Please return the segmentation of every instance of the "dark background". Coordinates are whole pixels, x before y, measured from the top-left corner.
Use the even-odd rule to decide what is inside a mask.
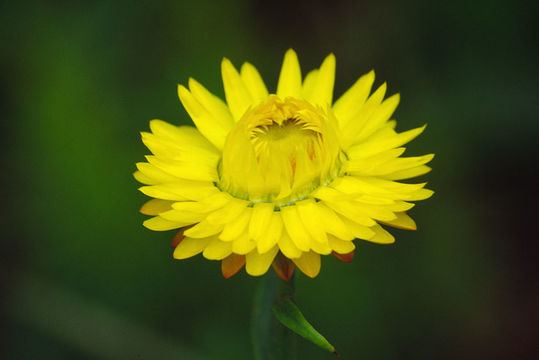
[[[371,68],[376,69],[378,85],[387,80],[390,93],[401,92],[402,100],[396,114],[399,132],[429,123],[425,133],[409,145],[409,154],[437,153],[431,173],[423,177],[436,192],[434,197],[417,205],[410,213],[418,221],[418,232],[393,231],[398,241],[389,247],[359,242],[353,264],[346,264],[325,256],[321,273],[314,281],[297,275],[297,300],[307,317],[341,351],[343,359],[529,359],[537,357],[538,290],[537,175],[538,106],[537,5],[534,1],[418,1],[414,2],[312,1],[202,1],[99,1],[7,1],[0,4],[0,84],[2,151],[1,262],[0,357],[4,359],[250,359],[249,318],[253,292],[259,280],[242,273],[229,280],[222,279],[219,263],[197,258],[175,262],[169,244],[174,232],[158,233],[144,229],[138,209],[145,200],[131,174],[147,152],[138,134],[148,129],[148,121],[156,117],[178,125],[192,123],[177,99],[176,86],[192,76],[221,96],[220,61],[226,55],[238,66],[245,60],[256,64],[270,89],[275,89],[282,56],[290,46],[298,52],[304,73],[318,65],[330,51],[337,55],[336,97]],[[331,355],[299,339],[300,359],[333,359]]]

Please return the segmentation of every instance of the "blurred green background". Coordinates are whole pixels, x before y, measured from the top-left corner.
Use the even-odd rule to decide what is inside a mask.
[[[390,247],[360,242],[351,265],[326,256],[320,276],[313,280],[297,275],[297,300],[307,317],[340,350],[343,359],[421,359],[536,358],[539,293],[537,283],[537,212],[538,69],[535,1],[419,1],[415,2],[311,1],[199,1],[195,2],[65,1],[7,1],[0,5],[1,43],[2,177],[1,340],[2,359],[251,359],[249,316],[254,290],[260,279],[249,277],[243,272],[229,280],[222,279],[219,263],[197,258],[175,262],[169,244],[174,232],[160,233],[144,230],[138,209],[145,200],[131,174],[147,152],[138,135],[154,117],[176,124],[192,124],[176,96],[176,86],[192,76],[221,96],[220,61],[226,55],[238,66],[245,60],[256,64],[271,90],[275,88],[282,55],[290,46],[297,50],[304,72],[318,65],[330,51],[337,55],[336,97],[372,67],[377,71],[377,85],[387,80],[390,93],[401,92],[402,100],[396,114],[399,132],[428,123],[427,131],[409,146],[408,154],[436,153],[433,172],[423,177],[437,193],[411,211],[419,226],[418,232],[393,231],[398,241]],[[334,357],[299,339],[300,359],[330,359]]]

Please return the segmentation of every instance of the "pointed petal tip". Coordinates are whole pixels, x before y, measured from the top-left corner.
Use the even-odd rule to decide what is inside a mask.
[[[240,72],[241,73],[243,74],[244,73],[247,71],[252,70],[256,70],[256,67],[252,64],[251,63],[246,61],[241,65]]]
[[[232,67],[233,69],[233,65],[232,63],[228,58],[224,57],[223,58],[221,62],[221,68],[223,72],[226,69],[230,69]]]
[[[315,252],[311,251],[309,252],[304,252],[300,258],[294,259],[292,260],[299,269],[307,276],[311,278],[317,277],[320,272],[321,268],[321,259],[320,254]]]
[[[160,119],[154,119],[156,118],[149,120],[149,127],[151,132],[154,133],[154,129],[160,125],[163,124],[168,125],[168,123]],[[141,134],[143,133],[142,131]]]
[[[434,191],[429,189],[425,189],[425,190],[427,193],[427,194],[424,199],[425,200],[431,198],[435,193]]]
[[[328,54],[324,60],[324,62],[329,62],[336,63],[336,57],[333,52],[332,52]]]
[[[297,54],[293,48],[289,48],[285,53],[285,57],[294,56],[297,58]]]
[[[190,95],[190,91],[183,85],[182,84],[178,84],[177,88],[177,92],[179,97],[182,102],[182,104],[186,97],[186,96]]]
[[[191,90],[194,87],[202,85],[195,79],[191,77],[189,77],[188,80],[188,85]]]
[[[373,70],[372,68],[370,71],[364,74],[360,77],[360,79],[362,78],[366,80],[370,83],[373,84],[376,77],[374,68]]]

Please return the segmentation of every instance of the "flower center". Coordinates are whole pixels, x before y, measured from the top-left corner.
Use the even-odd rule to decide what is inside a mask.
[[[340,162],[339,157],[340,148],[333,124],[327,120],[328,114],[320,108],[316,108],[305,101],[291,98],[283,100],[271,94],[267,101],[247,111],[228,136],[223,151],[223,156],[220,166],[220,188],[237,197],[253,201],[273,202],[278,206],[289,204],[304,198],[320,185],[328,182],[336,176]]]

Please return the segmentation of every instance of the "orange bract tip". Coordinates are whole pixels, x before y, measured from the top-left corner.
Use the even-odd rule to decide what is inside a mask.
[[[272,266],[277,275],[284,281],[289,281],[293,274],[294,273],[295,265],[292,261],[287,258],[280,252],[279,252],[273,261]]]
[[[340,254],[333,251],[332,254],[333,256],[342,261],[348,263],[352,261],[354,256],[354,251],[351,252],[346,254]]]
[[[187,226],[183,228],[174,236],[174,237],[170,245],[172,248],[176,248],[185,237],[184,232],[193,226]]]
[[[237,273],[245,264],[245,256],[243,255],[232,254],[221,261],[221,268],[223,277],[227,279],[231,277]]]
[[[176,248],[185,237],[183,233],[184,233],[184,229],[182,229],[176,234],[171,242],[170,246],[173,248]]]

